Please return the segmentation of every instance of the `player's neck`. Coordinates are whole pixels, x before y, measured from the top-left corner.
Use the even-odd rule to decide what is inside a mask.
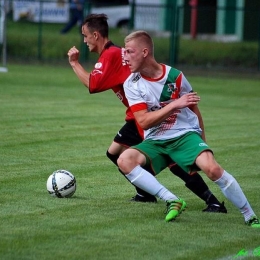
[[[163,76],[163,72],[164,73],[162,65],[158,63],[154,60],[152,62],[148,62],[144,63],[148,66],[144,66],[140,72],[142,76],[146,77],[144,78],[157,79]]]
[[[98,54],[101,54],[104,49],[106,44],[110,41],[108,38],[102,38],[99,43],[98,46]]]

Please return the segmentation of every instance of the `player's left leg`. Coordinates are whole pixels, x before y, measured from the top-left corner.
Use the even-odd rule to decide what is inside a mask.
[[[179,166],[175,163],[171,164],[169,168],[172,173],[181,179],[185,182],[185,186],[201,199],[207,204],[207,207],[202,211],[204,212],[225,213],[227,213],[227,210],[224,205],[224,202],[220,203],[220,202],[209,189],[209,188],[203,179],[197,172],[191,175],[187,173]]]

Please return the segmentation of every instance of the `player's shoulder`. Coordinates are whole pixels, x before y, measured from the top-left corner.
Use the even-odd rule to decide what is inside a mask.
[[[121,52],[122,54],[124,50],[123,49],[123,48],[112,43],[105,49],[106,54],[107,53],[112,53],[121,55]]]
[[[183,74],[182,71],[176,68],[172,67],[168,65],[165,65],[166,69],[166,71],[169,71],[167,72],[175,75],[176,76],[180,76],[178,75]]]
[[[179,80],[177,81],[182,81],[183,75],[182,71],[176,68],[172,67],[168,65],[164,66],[166,67],[166,77],[171,80],[174,81]]]
[[[137,73],[131,73],[126,80],[127,82],[132,83],[136,83],[140,78],[141,80],[141,76],[139,72]]]
[[[136,83],[138,82],[138,81],[141,77],[140,73],[131,73],[127,78],[124,83],[124,87],[125,89],[129,89],[133,90],[138,88]]]
[[[122,63],[124,59],[123,60],[124,53],[123,49],[115,45],[111,45],[110,47],[105,49],[101,54],[99,58],[99,60],[108,61],[112,66],[118,64],[119,62]]]

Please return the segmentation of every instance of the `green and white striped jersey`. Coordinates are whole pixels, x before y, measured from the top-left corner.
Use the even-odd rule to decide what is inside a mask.
[[[162,64],[163,68],[163,75],[157,79],[146,78],[139,73],[132,73],[127,79],[124,84],[124,90],[129,103],[129,105],[133,113],[142,110],[146,109],[149,111],[154,111],[160,109],[185,94],[193,91],[191,86],[185,77],[182,72],[167,65]],[[171,139],[182,135],[188,132],[193,131],[201,134],[201,132],[197,115],[187,107],[179,110],[173,111],[172,115],[168,117],[165,121],[158,125],[144,131],[144,139],[163,140]]]

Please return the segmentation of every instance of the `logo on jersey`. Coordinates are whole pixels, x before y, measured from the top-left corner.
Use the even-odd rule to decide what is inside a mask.
[[[200,143],[199,146],[201,147],[206,146],[207,147],[209,146],[205,143]]]
[[[171,93],[171,99],[177,99],[179,96],[179,90],[176,84],[177,83],[171,83],[167,84],[168,87],[167,92]]]
[[[136,83],[141,77],[141,75],[139,74],[131,81],[134,83]]]
[[[100,62],[99,62],[95,64],[95,69],[100,69],[102,67],[102,63]]]
[[[168,87],[167,91],[170,92],[175,92],[173,91],[177,90],[176,83],[170,83],[166,85],[168,86]]]

